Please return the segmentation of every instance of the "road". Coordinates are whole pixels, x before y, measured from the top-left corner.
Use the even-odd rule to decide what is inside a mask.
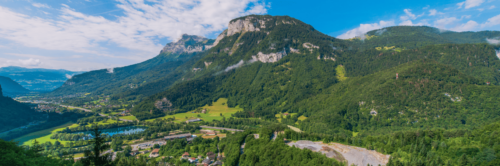
[[[60,105],[60,106],[68,108],[76,109],[81,110],[87,112],[91,112],[93,111],[88,109],[77,107],[72,106]],[[101,113],[98,114],[101,116],[102,116],[110,118],[112,117]],[[132,120],[130,120],[119,118],[121,121],[132,122]]]
[[[199,126],[202,128],[217,129],[221,130],[234,131],[241,131],[241,132],[245,130],[234,129],[228,128],[218,127],[204,126]]]

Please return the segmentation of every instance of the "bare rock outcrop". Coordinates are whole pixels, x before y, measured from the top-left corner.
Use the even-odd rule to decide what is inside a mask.
[[[265,63],[273,63],[278,61],[283,58],[283,57],[287,55],[285,48],[284,50],[279,52],[273,53],[265,54],[261,52],[258,52],[258,54],[251,57],[255,61],[259,61]]]
[[[157,109],[164,111],[169,111],[171,110],[173,105],[168,99],[164,97],[163,99],[159,100],[156,101],[155,104],[154,104]]]
[[[165,46],[161,51],[160,53],[166,52],[177,53],[175,54],[183,53],[187,53],[200,52],[211,48],[214,45],[205,44],[209,39],[200,36],[184,34],[178,41],[169,43],[165,45]]]
[[[218,44],[223,38],[227,36],[231,36],[238,33],[261,31],[261,29],[266,28],[266,21],[272,20],[272,18],[262,18],[260,19],[255,17],[250,16],[243,18],[234,20],[229,23],[228,28],[219,35],[216,39],[213,45],[214,46]]]

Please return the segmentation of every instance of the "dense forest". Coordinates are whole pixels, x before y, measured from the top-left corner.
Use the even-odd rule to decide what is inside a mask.
[[[3,96],[2,87],[0,84],[0,132],[4,132],[8,130],[28,124],[35,121],[45,119],[41,115],[41,113],[38,113],[26,104],[20,103],[16,101],[9,97]]]
[[[3,94],[5,96],[7,96],[14,97],[18,95],[22,95],[30,93],[30,91],[22,86],[21,85],[10,78],[8,77],[0,76],[0,85],[4,87]]]

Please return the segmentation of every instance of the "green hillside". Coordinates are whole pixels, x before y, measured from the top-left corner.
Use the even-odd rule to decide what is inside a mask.
[[[488,85],[484,82],[463,73],[449,65],[444,65],[431,60],[420,60],[416,62],[412,62],[393,68],[362,77],[350,78],[346,81],[335,85],[315,96],[295,105],[298,115],[304,115],[309,117],[300,123],[300,129],[323,133],[333,133],[337,130],[362,131],[371,131],[376,130],[393,131],[407,127],[412,128],[431,128],[435,127],[452,128],[471,128],[489,122],[498,117],[498,110],[494,109],[499,106],[500,87]],[[396,73],[400,76],[396,80]]]
[[[6,93],[1,91],[6,89],[5,86],[2,90],[3,84],[0,87],[0,132],[1,132],[25,125],[31,122],[37,120],[44,118],[40,116],[41,114],[36,112],[27,105],[16,101],[9,97],[1,95]]]
[[[253,16],[240,18],[254,23],[257,27],[264,27],[257,31],[243,31],[229,36],[226,30],[220,35],[225,35],[215,47],[208,51],[208,55],[195,63],[193,67],[202,67],[204,61],[213,63],[193,80],[185,81],[164,92],[152,96],[135,107],[132,113],[140,119],[144,119],[161,116],[178,112],[185,112],[212,102],[222,97],[229,99],[228,104],[232,107],[238,105],[246,110],[235,115],[239,117],[259,117],[269,119],[274,119],[276,114],[282,112],[312,112],[300,109],[299,103],[306,102],[341,82],[350,81],[350,77],[354,77],[368,75],[419,60],[433,60],[437,63],[449,65],[465,77],[474,78],[475,83],[482,84],[490,81],[492,85],[498,83],[500,76],[499,70],[500,64],[493,47],[486,44],[451,44],[422,46],[418,48],[401,50],[353,49],[361,45],[355,41],[340,40],[327,36],[315,30],[311,26],[289,17]],[[285,56],[275,62],[262,61],[255,56],[263,54],[269,55],[286,51]],[[165,98],[173,104],[170,110],[158,109],[155,103]],[[463,35],[463,33],[455,33],[442,38],[452,39],[457,36]],[[469,42],[473,43],[481,41],[473,37]],[[427,27],[417,27],[416,30],[424,29]],[[396,31],[407,27],[397,27]],[[263,24],[261,20],[266,20]],[[434,39],[424,39],[430,41]]]
[[[29,93],[30,91],[25,88],[18,83],[7,77],[0,76],[0,84],[3,88],[3,94],[6,96],[16,96],[16,95]]]
[[[95,95],[102,94],[109,95],[132,90],[144,84],[158,80],[164,77],[186,62],[205,48],[205,45],[209,45],[214,41],[212,40],[203,38],[201,42],[198,36],[184,35],[182,39],[174,44],[180,44],[181,48],[173,46],[169,49],[165,49],[156,57],[140,63],[128,66],[111,69],[105,69],[88,72],[74,76],[65,83],[59,88],[48,95],[67,95],[77,93],[90,93]],[[199,51],[194,48],[199,46]],[[193,39],[199,40],[195,42]]]
[[[387,46],[394,46],[397,48],[412,49],[428,45],[452,43],[457,44],[485,43],[487,38],[495,38],[500,36],[500,32],[498,31],[463,32],[456,32],[444,30],[432,27],[422,26],[395,26],[371,31],[366,34],[366,39],[364,40],[356,39],[352,41],[359,45],[359,47],[367,49],[371,48]]]

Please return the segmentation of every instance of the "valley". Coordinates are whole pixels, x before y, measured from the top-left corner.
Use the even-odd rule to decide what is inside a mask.
[[[207,162],[211,164],[238,165],[353,165],[495,165],[500,163],[499,127],[500,109],[500,59],[497,51],[500,45],[488,43],[485,39],[500,36],[499,31],[469,32],[441,31],[437,28],[422,26],[395,26],[366,32],[366,36],[343,40],[323,34],[310,25],[289,16],[251,15],[231,20],[227,27],[215,40],[193,35],[184,34],[176,41],[166,44],[156,57],[137,64],[117,68],[96,70],[74,75],[58,88],[48,93],[28,95],[16,98],[0,97],[7,109],[0,108],[5,118],[2,131],[14,130],[0,135],[1,139],[17,141],[18,145],[32,148],[40,146],[39,154],[57,159],[85,162],[96,145],[93,134],[98,131],[104,133],[101,139],[103,156],[111,155],[116,165],[139,165],[148,163],[186,165]],[[21,130],[17,129],[35,121],[41,122]],[[9,87],[18,87],[18,91],[24,90],[10,81]]]

